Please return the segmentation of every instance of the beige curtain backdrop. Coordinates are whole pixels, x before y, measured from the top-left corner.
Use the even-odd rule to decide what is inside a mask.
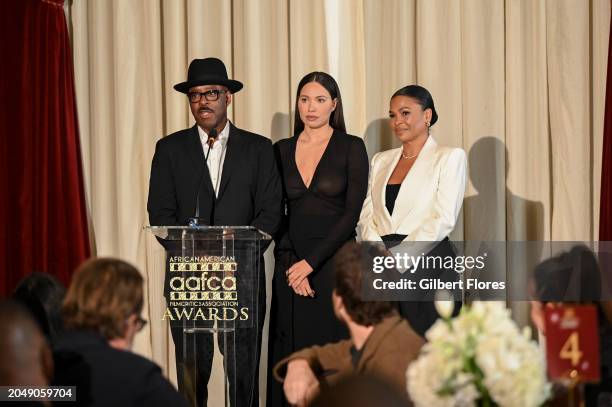
[[[290,136],[296,87],[300,77],[313,70],[329,71],[340,83],[349,132],[364,137],[370,154],[396,146],[386,120],[390,95],[405,84],[418,83],[430,89],[441,118],[432,130],[439,143],[461,147],[468,153],[470,181],[455,238],[494,240],[589,240],[597,238],[603,121],[610,8],[610,0],[98,0],[72,0],[66,8],[73,41],[76,85],[87,196],[96,255],[120,257],[137,265],[147,280],[149,328],[137,337],[136,351],[153,358],[173,378],[172,342],[168,340],[167,327],[159,322],[161,311],[160,248],[141,228],[148,223],[146,205],[151,158],[158,138],[193,124],[185,97],[172,89],[172,85],[185,79],[190,59],[215,56],[225,61],[231,76],[246,83],[244,89],[234,97],[230,118],[238,126],[278,140]],[[267,342],[263,341],[262,372],[265,367]],[[268,254],[268,281],[272,269]]]

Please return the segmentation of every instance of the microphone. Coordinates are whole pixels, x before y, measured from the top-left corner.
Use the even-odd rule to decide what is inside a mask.
[[[208,135],[207,145],[209,146],[205,159],[205,164],[207,163],[208,157],[213,146],[218,136],[218,133],[215,127],[211,129]]]
[[[200,192],[204,178],[206,173],[207,161],[211,150],[218,136],[217,128],[212,128],[208,134],[208,138],[207,143],[209,148],[205,157],[204,167],[202,169],[197,191],[196,200],[195,216],[188,219],[188,225],[192,227],[195,226],[199,226],[201,222],[199,217],[200,213],[200,207],[199,202],[200,196]]]

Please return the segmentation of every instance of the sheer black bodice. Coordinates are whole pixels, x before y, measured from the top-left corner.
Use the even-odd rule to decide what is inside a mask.
[[[305,259],[315,269],[328,259],[348,240],[355,236],[355,229],[367,191],[367,180],[369,167],[367,155],[363,141],[356,137],[334,132],[318,164],[309,187],[304,184],[295,161],[297,138],[287,139],[277,143],[277,158],[279,159],[287,207],[286,233],[298,257]],[[314,245],[306,242],[313,239],[317,241]]]

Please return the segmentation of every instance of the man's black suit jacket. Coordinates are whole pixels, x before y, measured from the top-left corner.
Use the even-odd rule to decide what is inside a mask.
[[[197,126],[179,131],[161,139],[157,143],[151,170],[148,204],[149,220],[151,225],[187,225],[188,219],[194,216],[199,185],[200,218],[204,218],[208,225],[223,226],[253,226],[271,235],[275,233],[281,221],[282,189],[270,139],[242,130],[229,123],[230,127],[218,195],[216,199],[198,132]]]

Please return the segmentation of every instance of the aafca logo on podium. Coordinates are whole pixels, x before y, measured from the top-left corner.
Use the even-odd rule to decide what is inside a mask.
[[[170,289],[167,307],[162,319],[168,319],[172,321],[216,321],[248,320],[248,307],[239,308],[236,274],[237,263],[234,257],[222,256],[210,256],[186,257],[174,256],[169,259],[169,285]]]

